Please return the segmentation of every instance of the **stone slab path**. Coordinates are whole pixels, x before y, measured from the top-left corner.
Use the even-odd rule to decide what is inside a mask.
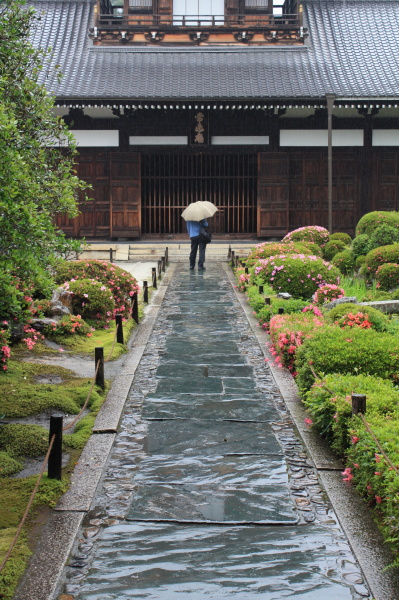
[[[204,274],[189,273],[185,265],[178,265],[165,297],[158,319],[137,370],[105,474],[65,572],[62,593],[77,600],[122,600],[134,598],[157,600],[221,600],[228,597],[236,600],[300,598],[306,600],[353,600],[370,597],[361,572],[318,479],[317,473],[295,433],[290,418],[254,335],[220,264],[212,263]]]

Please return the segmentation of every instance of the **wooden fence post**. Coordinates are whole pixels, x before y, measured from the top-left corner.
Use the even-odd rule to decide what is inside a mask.
[[[54,436],[55,436],[51,451],[50,451],[48,463],[48,477],[52,479],[62,480],[62,438],[63,420],[63,416],[52,415],[50,418],[49,443]]]
[[[115,317],[116,327],[116,339],[117,343],[124,344],[123,326],[122,319],[122,315],[118,313]]]
[[[352,415],[355,415],[360,413],[365,415],[366,411],[366,395],[353,393],[351,397],[352,403]]]
[[[95,350],[95,371],[96,369],[95,383],[104,390],[105,389],[104,368],[104,351],[103,347],[96,347]]]
[[[155,267],[153,268],[152,269],[152,285],[154,289],[157,289],[157,278],[156,267]]]
[[[147,281],[143,281],[143,300],[147,305],[149,300],[148,295],[148,283]]]
[[[132,317],[138,325],[139,321],[138,304],[138,296],[137,292],[135,292],[132,297]]]

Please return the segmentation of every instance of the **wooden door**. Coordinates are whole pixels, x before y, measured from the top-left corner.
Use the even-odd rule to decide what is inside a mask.
[[[258,169],[257,220],[257,233],[258,237],[283,237],[288,231],[288,211],[289,189],[289,162],[287,153],[259,153],[258,160]]]
[[[112,238],[122,237],[133,238],[138,238],[141,234],[141,187],[140,164],[140,155],[131,153],[111,153],[110,170],[111,175],[110,180],[111,187],[110,191],[111,205],[110,210],[111,230],[110,234]]]
[[[378,148],[373,150],[372,157],[372,210],[393,211],[397,211],[399,207],[399,152],[395,150],[386,151]]]
[[[81,213],[78,218],[78,234],[80,237],[99,238],[108,238],[110,235],[110,186],[109,153],[88,152],[80,154],[79,159],[78,173],[79,177],[92,187],[85,190],[88,200],[78,206]]]

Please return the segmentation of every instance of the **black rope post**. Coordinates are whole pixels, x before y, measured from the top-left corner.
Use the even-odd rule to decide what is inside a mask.
[[[235,265],[235,253],[232,249],[231,252],[231,264],[233,268]]]
[[[271,305],[271,301],[270,297],[266,297],[264,298],[265,304],[266,305]]]
[[[116,339],[117,343],[124,344],[124,336],[123,332],[122,315],[118,313],[115,317],[116,325]]]
[[[278,314],[284,314],[285,310],[284,307],[279,307],[278,310]]]
[[[235,257],[235,266],[237,269],[240,265],[240,261],[238,256],[236,254]]]
[[[95,347],[95,367],[96,373],[95,380],[95,384],[100,387],[104,390],[105,389],[104,366],[104,347]]]
[[[352,404],[352,415],[356,415],[360,413],[365,415],[366,411],[366,395],[353,393],[351,396]]]
[[[158,278],[161,279],[162,273],[162,261],[160,260],[158,260]]]
[[[138,301],[138,294],[139,293],[135,292],[132,297],[132,317],[134,321],[138,324],[139,322]]]
[[[110,263],[113,263],[113,249],[111,248],[109,249],[110,259]]]
[[[161,259],[161,264],[162,272],[164,272],[165,274],[166,268],[166,258],[164,255]]]
[[[259,293],[261,296],[264,292],[264,287],[263,285],[259,285]]]
[[[166,266],[169,262],[168,247],[166,247],[165,250],[165,258]]]
[[[155,267],[153,268],[152,269],[152,287],[155,289],[157,289],[157,278],[156,267]]]
[[[228,249],[228,253],[227,260],[230,261],[231,257],[231,245],[229,245]]]
[[[245,274],[249,274],[249,268],[247,267],[245,267]],[[241,266],[243,264],[241,260]]]
[[[149,299],[148,294],[148,283],[147,281],[143,281],[143,299],[144,303],[148,304]]]
[[[49,442],[51,442],[54,435],[54,441],[49,455],[48,464],[48,477],[52,479],[62,480],[62,440],[63,420],[63,416],[55,415],[51,415],[50,420]]]

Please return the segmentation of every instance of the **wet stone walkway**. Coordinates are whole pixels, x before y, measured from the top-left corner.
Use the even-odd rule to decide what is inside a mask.
[[[135,598],[157,600],[219,600],[230,597],[236,600],[299,598],[306,600],[338,600],[370,598],[360,570],[318,480],[317,474],[295,433],[290,419],[255,338],[221,265],[213,262],[204,274],[189,273],[185,265],[178,265],[170,284],[156,324],[136,373],[116,440],[101,485],[65,573],[63,592],[78,600],[122,600]]]

